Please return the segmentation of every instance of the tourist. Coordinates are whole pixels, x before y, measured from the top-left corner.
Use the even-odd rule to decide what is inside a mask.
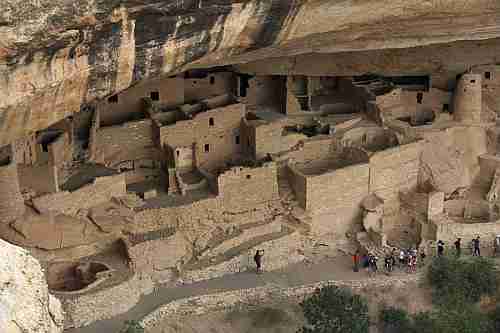
[[[262,259],[264,252],[264,250],[257,250],[255,256],[254,255],[254,260],[256,264],[257,269],[256,270],[257,274],[263,273],[262,272]]]
[[[500,235],[496,235],[494,242],[494,256],[498,255],[500,252]]]
[[[392,272],[393,268],[393,261],[394,259],[392,255],[388,254],[387,254],[384,260],[385,264],[385,268],[387,273],[388,273]]]
[[[457,239],[454,243],[456,251],[456,256],[459,257],[460,257],[461,251],[461,238],[457,238]]]
[[[443,241],[441,240],[439,240],[437,244],[437,252],[438,256],[442,256],[444,253],[444,245],[445,245]]]
[[[480,239],[479,235],[474,239],[473,240],[473,250],[474,248],[473,256],[480,256]]]
[[[403,249],[401,249],[399,255],[399,263],[401,270],[404,267],[405,263],[405,253]]]
[[[358,272],[359,270],[359,251],[356,251],[354,255],[353,256],[353,270],[354,272]]]
[[[421,260],[420,262],[422,267],[425,263],[425,260],[426,256],[425,249],[423,248],[421,248],[420,255]]]

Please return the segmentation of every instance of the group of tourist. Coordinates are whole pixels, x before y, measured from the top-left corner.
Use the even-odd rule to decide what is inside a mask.
[[[472,256],[481,256],[481,245],[480,236],[478,235],[471,240],[470,244],[471,252]],[[455,251],[455,255],[458,257],[462,254],[462,239],[458,237],[454,243]],[[493,255],[498,255],[500,252],[500,235],[496,235],[493,245]],[[445,243],[440,239],[437,244],[437,252],[438,256],[444,255]]]
[[[409,273],[416,272],[418,257],[418,250],[410,248],[408,249],[399,249],[393,248],[391,252],[386,254],[384,258],[384,268],[387,274],[391,273],[394,269],[397,265],[401,270],[405,269]],[[378,262],[379,258],[375,254],[371,253],[361,256],[360,255],[358,250],[353,256],[354,269],[355,273],[359,271],[359,266],[366,268],[370,275],[376,274],[378,271]],[[426,256],[425,251],[420,251],[420,259],[422,263]]]

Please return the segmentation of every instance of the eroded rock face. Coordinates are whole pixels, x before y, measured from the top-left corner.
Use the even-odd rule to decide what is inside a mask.
[[[49,294],[47,284],[39,263],[24,250],[0,239],[0,332],[17,333],[62,333],[64,318],[60,302],[53,296]]]
[[[284,57],[291,59],[298,55],[335,53],[339,52],[404,48],[459,41],[492,40],[487,48],[495,48],[495,38],[500,37],[500,3],[495,0],[446,0],[424,1],[419,0],[335,2],[324,0],[203,0],[146,2],[138,0],[74,0],[3,0],[0,22],[0,146],[30,132],[45,128],[61,119],[79,111],[86,103],[124,89],[141,80],[160,75],[167,75],[195,66],[207,67],[240,63],[249,63],[269,58]],[[398,61],[397,57],[370,57],[370,64],[393,69]],[[366,73],[367,63],[353,64],[351,56],[350,70]],[[287,72],[292,74],[294,65],[284,62]],[[336,66],[330,69],[340,75]],[[412,69],[418,72],[419,64]]]

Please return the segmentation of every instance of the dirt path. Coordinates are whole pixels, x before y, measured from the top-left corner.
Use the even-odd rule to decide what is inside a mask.
[[[99,321],[83,328],[67,330],[64,333],[118,333],[126,320],[138,320],[161,305],[175,300],[194,296],[241,289],[251,288],[273,284],[283,287],[291,287],[328,280],[361,280],[370,278],[364,270],[356,273],[351,270],[351,259],[347,257],[326,258],[320,262],[312,264],[301,263],[289,266],[285,270],[268,272],[258,275],[248,272],[224,276],[220,278],[172,288],[159,287],[150,295],[143,296],[138,304],[128,312],[108,320]],[[396,270],[397,275],[404,274]]]

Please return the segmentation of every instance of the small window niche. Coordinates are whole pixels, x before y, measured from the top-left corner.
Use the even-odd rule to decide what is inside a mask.
[[[246,179],[251,179],[251,175],[246,175]]]
[[[423,98],[423,94],[424,93],[421,92],[417,93],[417,102],[418,104],[422,104]]]
[[[238,135],[236,135],[235,140],[235,144],[238,145],[240,144],[240,136]]]
[[[160,95],[158,91],[153,91],[150,93],[150,97],[152,101],[159,101],[160,99]]]
[[[449,104],[443,104],[443,106],[442,111],[445,112],[449,113]]]
[[[108,103],[118,103],[118,95],[112,95],[114,96],[110,96],[108,99]]]
[[[204,152],[208,153],[210,151],[210,147],[209,144],[205,144],[204,147]]]
[[[214,118],[210,117],[212,118],[209,118],[209,126],[214,126]]]
[[[491,72],[485,72],[485,74],[484,75],[486,80],[491,80]]]
[[[180,152],[178,149],[176,152],[177,157],[179,157],[180,153]]]
[[[476,80],[470,80],[470,83],[476,83]]]
[[[214,85],[215,83],[215,77],[213,76],[211,76],[209,81],[210,83],[210,85]]]

